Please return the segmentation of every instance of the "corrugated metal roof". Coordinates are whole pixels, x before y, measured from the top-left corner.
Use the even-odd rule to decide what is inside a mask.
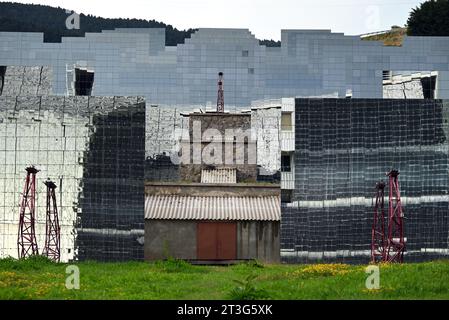
[[[279,221],[281,212],[280,209],[280,196],[248,197],[220,196],[189,196],[167,195],[150,195],[146,197],[145,210],[145,219],[168,219],[191,220],[242,220],[265,221]]]
[[[235,183],[237,182],[236,175],[236,169],[234,168],[219,168],[215,169],[210,169],[212,170],[203,169],[201,175],[201,182],[203,183],[207,183],[230,184]]]

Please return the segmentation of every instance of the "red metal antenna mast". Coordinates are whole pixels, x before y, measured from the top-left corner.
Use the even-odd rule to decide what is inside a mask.
[[[47,186],[46,211],[46,234],[45,245],[42,253],[50,259],[56,262],[60,262],[60,229],[58,213],[55,190],[57,186],[54,182],[50,181],[43,182]]]
[[[217,112],[224,112],[224,99],[223,80],[223,72],[219,72],[218,87],[217,106]]]
[[[389,178],[389,201],[388,224],[388,235],[386,255],[386,261],[391,262],[397,262],[402,263],[405,250],[406,239],[404,237],[404,233],[403,214],[400,195],[399,183],[398,178],[400,172],[396,170],[392,170],[386,174]]]
[[[38,249],[35,232],[35,204],[36,182],[36,175],[39,171],[33,166],[26,168],[27,173],[24,190],[22,195],[22,199],[20,207],[19,229],[18,236],[18,258],[24,258],[28,256],[38,254]]]
[[[376,200],[374,210],[374,218],[372,228],[371,258],[371,263],[376,263],[381,261],[385,261],[386,254],[385,247],[385,219],[384,198],[384,194],[385,182],[381,181],[376,184]]]

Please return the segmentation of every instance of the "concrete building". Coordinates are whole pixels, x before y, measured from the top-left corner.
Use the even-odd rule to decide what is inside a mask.
[[[213,221],[208,233],[218,235],[221,223],[226,227],[232,219],[236,235],[235,259],[257,258],[275,261],[272,254],[265,256],[254,249],[252,240],[245,243],[239,232],[253,239],[254,224],[263,229],[263,248],[271,238],[274,250],[279,240],[283,261],[366,261],[368,216],[372,180],[378,179],[377,173],[394,166],[403,172],[405,199],[410,199],[412,241],[409,256],[416,260],[447,256],[447,176],[447,100],[423,100],[419,99],[449,99],[449,37],[406,37],[401,47],[386,47],[382,43],[322,30],[283,30],[281,47],[266,48],[246,29],[200,29],[182,44],[175,47],[165,47],[164,29],[119,29],[73,38],[63,38],[62,43],[44,43],[42,33],[0,33],[0,215],[2,256],[15,254],[15,218],[22,168],[32,163],[45,169],[40,173],[65,184],[59,186],[64,230],[64,259],[126,260],[143,258],[144,222],[155,247],[145,242],[149,258],[161,255],[163,237],[154,230],[155,226],[169,230],[184,224],[196,241],[184,256],[171,244],[173,256],[198,259],[199,242],[192,230],[209,221]],[[282,220],[253,216],[250,220],[241,212],[237,215],[228,207],[224,208],[225,218],[214,210],[202,217],[194,209],[190,221],[181,209],[165,220],[155,212],[147,213],[145,223],[142,216],[145,201],[151,205],[157,183],[168,182],[166,209],[182,200],[178,199],[184,188],[203,194],[205,189],[217,190],[215,195],[206,194],[211,208],[220,197],[225,198],[235,189],[241,190],[262,188],[261,183],[281,181]],[[237,164],[232,140],[233,164],[195,163],[194,119],[205,124],[200,131],[202,137],[206,128],[223,135],[226,128],[251,130],[243,158],[248,159],[254,145],[256,161]],[[210,112],[216,101],[216,75],[224,71],[226,113],[218,115]],[[210,156],[225,155],[226,140],[215,143],[213,134],[205,141],[199,142],[200,155],[211,144]],[[187,146],[190,151],[188,164],[174,162],[172,157]],[[294,100],[294,97],[354,98],[334,100]],[[252,197],[240,210],[252,209]],[[276,220],[281,222],[280,237],[276,235]],[[392,145],[385,137],[399,137]],[[145,170],[139,156],[146,157]],[[144,178],[149,183],[143,195]],[[375,152],[381,154],[380,158],[371,157]]]
[[[154,260],[175,258],[204,263],[228,263],[243,260],[257,260],[269,263],[280,263],[280,216],[279,187],[255,184],[205,183],[147,183],[145,187],[146,196],[145,211],[145,260]]]
[[[152,260],[171,257],[207,263],[228,263],[240,260],[256,259],[271,263],[280,261],[279,247],[280,231],[280,191],[279,184],[263,182],[258,182],[260,173],[257,165],[258,151],[257,145],[259,134],[252,132],[252,112],[193,112],[184,115],[189,121],[182,122],[189,125],[180,137],[179,143],[167,143],[180,149],[170,156],[172,163],[168,162],[167,155],[158,162],[155,157],[146,168],[152,172],[149,176],[154,180],[146,182],[145,223],[145,259]],[[160,171],[159,167],[177,170],[179,174],[172,174],[168,177],[165,173],[158,176],[154,173]],[[264,128],[259,125],[257,130]]]
[[[177,164],[173,164],[172,157],[178,159],[178,153],[181,147],[189,144],[191,127],[190,114],[199,120],[208,118],[211,125],[206,124],[202,127],[203,131],[219,129],[224,139],[225,130],[235,128],[244,132],[250,129],[251,137],[245,137],[247,146],[245,150],[251,149],[256,160],[251,167],[254,182],[256,178],[260,181],[280,181],[280,141],[279,137],[280,119],[280,105],[264,105],[258,106],[254,103],[250,108],[244,109],[239,112],[227,112],[223,115],[214,114],[210,109],[185,110],[163,106],[154,105],[147,108],[146,113],[146,179],[153,181],[179,181],[181,172]],[[228,123],[230,127],[223,127],[222,121]],[[196,181],[201,181],[198,169]],[[235,119],[239,119],[237,123],[232,124]],[[213,118],[222,120],[214,122]],[[222,145],[226,145],[226,141],[222,141]],[[224,148],[221,155],[225,155]],[[227,122],[222,119],[231,119]],[[256,149],[254,155],[254,146]]]
[[[205,169],[233,168],[236,173],[236,179],[240,182],[256,182],[258,173],[257,170],[257,151],[256,146],[257,140],[253,140],[253,136],[251,133],[251,113],[232,113],[208,112],[204,113],[194,112],[186,115],[189,119],[189,128],[188,135],[180,140],[179,146],[181,155],[179,156],[180,174],[181,180],[186,180],[194,182],[200,182]]]

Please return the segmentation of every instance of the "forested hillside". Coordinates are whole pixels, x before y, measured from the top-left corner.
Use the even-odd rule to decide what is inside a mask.
[[[13,3],[14,2],[0,2],[0,31],[37,32],[44,32],[44,42],[60,42],[62,36],[83,36],[87,32],[101,32],[101,30],[112,30],[116,28],[166,28],[166,46],[174,46],[181,43],[195,31],[194,29],[183,30],[179,30],[170,25],[153,20],[133,19],[125,19],[121,18],[115,19],[104,18],[80,13],[80,29],[67,30],[65,21],[69,15],[64,8],[59,8],[41,5]],[[264,40],[260,43],[270,46],[280,46],[280,43],[272,40]]]

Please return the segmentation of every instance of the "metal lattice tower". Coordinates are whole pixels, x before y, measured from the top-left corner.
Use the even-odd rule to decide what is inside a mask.
[[[384,194],[385,184],[382,180],[376,184],[376,200],[374,208],[374,218],[372,228],[371,258],[371,262],[374,263],[385,261],[386,254],[385,247],[386,242],[385,239],[385,219],[384,198]]]
[[[221,72],[219,72],[218,87],[217,106],[217,112],[224,112],[224,98],[223,79],[223,73]]]
[[[27,174],[24,189],[20,206],[19,228],[18,237],[18,258],[24,258],[33,255],[39,254],[38,249],[35,232],[35,209],[36,179],[36,175],[39,171],[33,166],[26,168]]]
[[[400,171],[392,170],[386,174],[389,178],[389,199],[388,222],[388,236],[386,252],[386,261],[391,262],[397,262],[402,263],[405,250],[406,239],[404,237],[404,233],[403,214],[400,195],[399,183],[398,176]]]
[[[60,229],[58,213],[55,190],[57,186],[53,181],[47,181],[44,183],[47,187],[46,210],[46,234],[45,245],[42,253],[50,259],[56,262],[60,262]]]

